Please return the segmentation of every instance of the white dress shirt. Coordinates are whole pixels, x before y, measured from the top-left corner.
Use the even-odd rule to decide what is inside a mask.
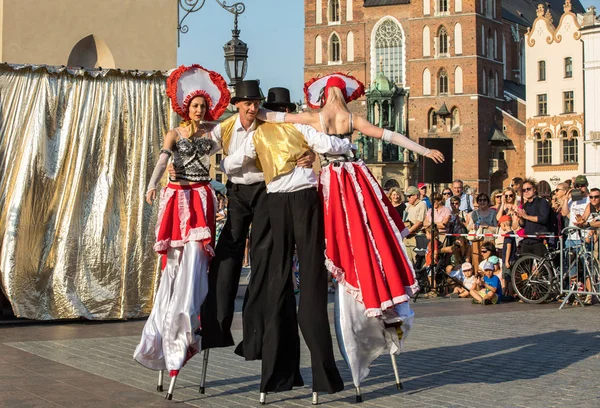
[[[223,167],[224,159],[221,163],[221,171],[227,174],[228,180],[233,183],[247,185],[262,182],[264,181],[264,176],[261,170],[256,167],[255,160],[248,160],[243,165],[232,170]],[[233,132],[230,141],[228,152],[231,155],[238,151],[256,128],[256,122],[255,120],[248,130],[244,129],[238,116],[234,125]],[[222,145],[221,128],[218,124],[210,133],[212,139],[218,142],[220,147]]]
[[[341,155],[347,154],[351,156],[351,150],[354,146],[348,139],[344,139],[328,135],[317,131],[308,125],[294,124],[297,130],[301,133],[311,149],[318,153],[325,153]],[[267,193],[283,193],[299,191],[304,189],[317,187],[318,183],[317,178],[312,168],[295,167],[291,172],[277,176],[267,185]],[[233,154],[226,157],[221,163],[222,168],[226,173],[235,172],[247,165],[248,162],[254,162],[257,156],[252,138],[253,132],[245,141],[244,145]]]

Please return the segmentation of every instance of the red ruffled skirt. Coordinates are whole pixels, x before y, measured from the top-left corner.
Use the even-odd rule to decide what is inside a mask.
[[[163,189],[161,193],[158,220],[156,228],[156,242],[153,249],[159,254],[166,255],[168,249],[182,247],[189,241],[201,241],[210,253],[214,247],[215,227],[215,211],[217,204],[216,195],[210,184],[206,183],[195,183],[187,185],[178,185],[170,183]]]
[[[326,266],[343,288],[356,299],[365,305],[367,316],[373,317],[382,315],[383,311],[397,304],[408,301],[419,289],[412,264],[408,259],[406,249],[401,239],[407,235],[408,231],[397,212],[370,171],[362,161],[329,164],[322,169],[320,177],[320,189],[324,206],[326,249]]]

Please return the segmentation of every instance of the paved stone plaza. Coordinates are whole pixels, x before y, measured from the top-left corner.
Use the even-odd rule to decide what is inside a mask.
[[[558,308],[559,304],[529,305],[514,303],[491,306],[472,305],[469,301],[439,298],[419,301],[413,306],[418,317],[407,341],[404,353],[397,357],[404,388],[401,392],[396,391],[390,356],[382,356],[373,364],[370,376],[363,382],[364,407],[561,407],[565,406],[600,407],[600,306]],[[164,393],[156,393],[156,374],[142,367],[131,359],[144,321],[123,322],[79,322],[46,324],[18,323],[0,325],[0,407],[170,407],[187,405],[202,407],[238,407],[257,406],[260,362],[246,362],[234,354],[232,348],[211,351],[205,395],[198,394],[201,359],[198,355],[183,369],[178,380],[173,401],[164,401]],[[302,366],[306,387],[280,394],[268,394],[268,403],[276,407],[310,406],[311,380],[308,351],[304,346]],[[323,395],[320,400],[324,406],[331,407],[354,404],[354,394],[350,374],[335,346],[337,358],[347,389],[336,395]],[[240,338],[241,317],[238,311],[234,324],[236,340]]]

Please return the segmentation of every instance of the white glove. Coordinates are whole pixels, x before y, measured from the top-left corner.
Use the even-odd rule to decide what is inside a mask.
[[[148,185],[147,192],[157,189],[158,183],[162,177],[166,169],[168,161],[172,154],[171,150],[162,149]]]
[[[407,149],[421,155],[426,155],[430,153],[430,149],[423,146],[396,132],[393,132],[387,129],[384,129],[383,132],[382,140]]]

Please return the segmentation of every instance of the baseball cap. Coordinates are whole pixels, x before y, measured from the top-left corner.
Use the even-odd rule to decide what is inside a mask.
[[[472,269],[472,264],[468,262],[466,262],[462,264],[461,269],[463,271],[467,270]]]
[[[499,222],[500,224],[506,222],[511,222],[512,220],[510,216],[508,215],[504,215],[500,217]]]
[[[484,265],[484,271],[487,270],[492,270],[493,272],[494,268],[494,265],[490,262],[486,262]]]
[[[405,194],[407,196],[417,195],[419,194],[419,190],[414,186],[410,186],[406,189]]]
[[[588,181],[586,176],[584,175],[578,175],[575,179],[574,185],[583,185],[587,186],[588,185]]]
[[[427,184],[422,182],[420,183],[418,183],[417,187],[420,191],[420,189],[427,186]]]

